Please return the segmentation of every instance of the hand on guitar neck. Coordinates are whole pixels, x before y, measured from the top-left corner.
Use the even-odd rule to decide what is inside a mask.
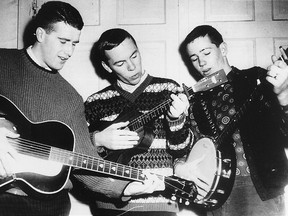
[[[175,94],[171,94],[171,96],[172,102],[170,107],[168,111],[168,116],[173,119],[178,118],[184,113],[187,114],[188,112],[189,103],[188,99],[186,95],[182,93],[180,93],[176,95]],[[183,88],[181,87],[179,87],[177,91],[178,92],[183,92]]]
[[[143,173],[146,177],[146,180],[142,182],[138,182],[136,181],[129,183],[124,191],[124,195],[127,196],[134,196],[144,194],[150,194],[156,191],[164,191],[165,187],[164,181],[160,179],[157,176],[157,175],[147,172],[144,169]]]
[[[15,169],[17,157],[17,153],[8,142],[7,137],[12,138],[18,138],[19,136],[14,129],[13,124],[9,121],[3,118],[0,118],[0,179],[2,179],[10,176],[13,175]]]

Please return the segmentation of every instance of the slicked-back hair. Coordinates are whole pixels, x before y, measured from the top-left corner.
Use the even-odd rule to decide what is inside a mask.
[[[35,30],[37,29],[35,28],[42,27],[48,33],[53,30],[53,24],[60,22],[63,22],[79,30],[82,30],[84,23],[82,18],[78,10],[68,3],[59,1],[51,1],[43,4],[40,9],[36,16],[35,16],[33,21]]]
[[[135,40],[131,34],[125,30],[120,28],[112,28],[114,29],[110,29],[102,33],[99,39],[96,43],[96,48],[98,53],[99,61],[103,61],[107,63],[107,57],[105,54],[105,52],[106,50],[110,50],[116,47],[123,42],[126,38],[131,39],[134,43],[137,48],[137,44]]]

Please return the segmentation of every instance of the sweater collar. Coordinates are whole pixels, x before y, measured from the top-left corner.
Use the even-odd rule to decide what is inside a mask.
[[[32,50],[32,45],[27,48],[27,53],[34,62],[41,67],[42,67],[39,61],[35,55],[34,54]],[[53,71],[48,67],[44,67],[44,69],[45,69],[49,71]]]
[[[134,91],[135,92],[129,93],[131,92],[126,91],[120,87],[117,83],[118,82],[114,83],[114,87],[121,95],[127,99],[132,102],[134,102],[138,97],[145,89],[150,83],[153,78],[153,77],[148,74],[147,75],[146,77]]]

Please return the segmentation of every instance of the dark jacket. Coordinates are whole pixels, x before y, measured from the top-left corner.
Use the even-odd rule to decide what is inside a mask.
[[[284,187],[288,182],[288,163],[284,148],[288,143],[288,135],[287,122],[285,122],[285,117],[271,86],[265,79],[267,71],[258,67],[254,67],[243,71],[233,67],[232,71],[227,75],[229,82],[233,87],[233,95],[235,102],[236,113],[238,110],[237,127],[240,131],[241,138],[243,143],[243,147],[250,170],[251,177],[255,187],[261,199],[264,200],[270,199],[284,193]],[[206,101],[209,113],[212,117],[213,121],[216,121],[217,111],[211,109],[209,105],[223,86],[219,86],[211,91],[196,95],[191,101],[191,105],[200,134],[214,136],[207,120],[207,115],[203,111],[203,106],[200,105],[200,97]],[[231,139],[226,141],[231,143],[232,134],[228,137]],[[257,78],[261,84],[257,86]]]

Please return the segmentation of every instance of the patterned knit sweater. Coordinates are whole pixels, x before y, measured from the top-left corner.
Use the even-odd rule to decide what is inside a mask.
[[[99,157],[91,142],[87,125],[85,119],[83,102],[82,98],[70,84],[56,71],[50,71],[46,70],[34,63],[25,50],[16,50],[0,49],[0,94],[8,98],[15,103],[18,107],[29,120],[33,122],[38,122],[50,120],[55,120],[60,121],[68,125],[74,131],[74,139],[75,151],[88,155]],[[95,173],[82,173],[77,175],[77,180],[84,184],[83,185],[91,190],[104,194],[110,197],[119,197],[128,182],[121,180],[114,180],[107,178],[90,176]]]
[[[85,103],[86,116],[91,132],[97,132],[97,126],[108,122],[112,123],[121,114],[128,113],[128,121],[134,121],[133,110],[141,114],[146,113],[154,108],[162,102],[167,100],[178,84],[173,80],[148,76],[132,94],[123,90],[117,84],[111,85],[100,91],[90,96]],[[168,176],[173,174],[173,156],[178,157],[182,156],[188,151],[191,142],[192,134],[186,125],[186,115],[182,116],[177,121],[172,121],[166,116],[166,112],[162,111],[165,113],[160,112],[157,118],[147,123],[153,131],[154,138],[148,150],[136,154],[128,161],[128,165],[136,168],[152,170],[151,172],[163,175]],[[100,208],[125,210],[132,209],[132,211],[169,211],[174,212],[178,210],[178,205],[174,202],[158,193],[150,195],[140,196],[132,199],[127,203],[120,205],[114,200],[96,200],[97,206]],[[107,149],[100,148],[101,153],[106,156]]]

